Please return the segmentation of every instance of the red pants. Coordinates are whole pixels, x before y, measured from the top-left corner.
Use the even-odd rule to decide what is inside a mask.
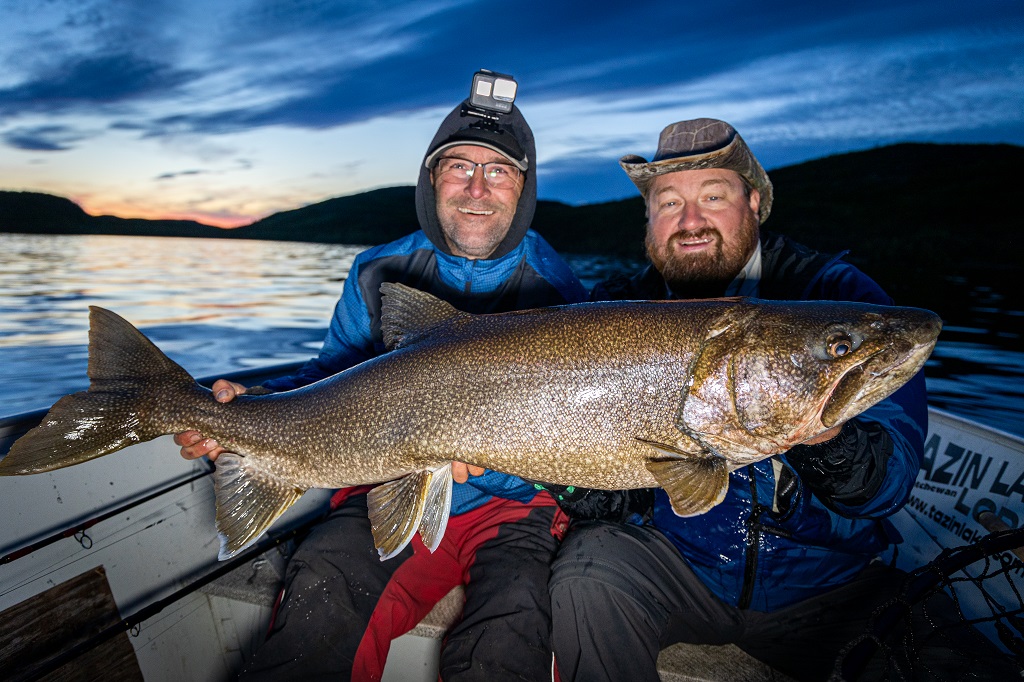
[[[471,585],[471,570],[484,555],[494,552],[496,560],[508,559],[508,543],[496,542],[500,531],[505,525],[524,520],[535,508],[552,512],[549,530],[552,537],[564,534],[566,520],[550,497],[542,493],[526,504],[495,498],[480,508],[450,518],[442,542],[432,554],[426,548],[417,534],[411,542],[414,554],[397,568],[382,594],[359,646],[353,666],[353,680],[380,680],[392,639],[411,630],[429,613],[433,606],[457,585]],[[467,600],[479,601],[483,589],[491,599],[496,595],[490,594],[508,587],[513,572],[501,569],[501,575],[490,577],[485,581],[479,575],[468,589]],[[534,586],[538,592],[535,596],[543,605],[533,603],[521,604],[521,608],[539,609],[546,621],[549,612],[546,580]],[[541,543],[531,551],[547,552],[545,545],[550,545],[552,553],[557,546],[543,537]],[[514,642],[503,642],[502,646],[518,657]],[[544,664],[550,666],[550,654],[544,653]],[[546,640],[548,634],[539,632],[534,637]],[[528,538],[527,542],[535,542],[537,538]],[[545,640],[543,648],[550,648]]]
[[[462,618],[449,632],[441,651],[440,676],[446,680],[547,679],[550,675],[550,604],[547,585],[550,568],[565,519],[549,496],[542,492],[527,504],[496,498],[474,511],[451,517],[443,540],[433,555],[425,549],[418,537],[397,557],[381,563],[372,544],[363,491],[357,490],[301,543],[289,563],[284,596],[267,639],[246,666],[242,680],[380,680],[392,639],[408,632],[457,584],[466,586]]]

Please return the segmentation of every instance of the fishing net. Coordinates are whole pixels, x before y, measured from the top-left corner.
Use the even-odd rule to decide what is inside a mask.
[[[849,643],[838,656],[831,682],[890,680],[1024,680],[1024,600],[1021,595],[1024,582],[1024,531],[1023,527],[991,533],[974,544],[945,550],[929,563],[909,573],[898,593],[875,610],[864,633]]]

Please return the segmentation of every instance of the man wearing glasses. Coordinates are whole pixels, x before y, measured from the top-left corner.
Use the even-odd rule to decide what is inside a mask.
[[[444,538],[433,554],[422,545],[418,536],[394,558],[381,562],[373,545],[366,505],[367,487],[341,489],[332,498],[332,514],[305,538],[289,562],[284,591],[267,639],[246,666],[242,679],[380,679],[391,638],[409,631],[454,585],[466,585],[462,618],[445,640],[440,667],[442,679],[546,679],[551,676],[550,613],[547,583],[560,523],[553,498],[519,478],[454,462],[452,509]],[[491,313],[582,301],[587,294],[568,266],[530,226],[536,205],[535,147],[532,131],[516,107],[493,122],[462,115],[468,100],[447,115],[427,150],[416,187],[416,208],[421,229],[401,239],[366,250],[354,260],[320,354],[291,377],[271,381],[247,392],[283,391],[309,384],[384,352],[380,326],[381,282],[399,282],[436,295],[469,313]],[[175,436],[185,458],[219,455],[217,443],[192,431]],[[220,379],[212,389],[222,403],[247,389]]]

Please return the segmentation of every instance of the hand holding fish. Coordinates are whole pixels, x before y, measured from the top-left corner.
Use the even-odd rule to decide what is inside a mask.
[[[813,445],[825,442],[837,436],[841,432],[844,422],[843,422],[836,425],[819,435],[808,439],[801,444],[805,445]]]
[[[191,460],[206,456],[212,463],[224,450],[215,439],[205,437],[199,431],[187,430],[174,435],[174,442],[181,447],[180,453],[183,458]],[[212,394],[217,402],[226,403],[231,401],[238,395],[246,394],[248,389],[243,385],[223,379],[217,379],[211,387]],[[486,468],[459,462],[452,462],[452,475],[455,483],[466,483],[470,476],[481,476]]]
[[[206,455],[212,463],[224,450],[213,438],[205,438],[200,432],[193,430],[187,430],[174,435],[174,442],[181,447],[180,453],[182,457],[188,460],[197,459]],[[217,402],[226,403],[247,392],[247,388],[240,384],[223,379],[217,379],[212,386],[212,393]]]
[[[479,476],[483,474],[485,470],[482,466],[468,465],[466,463],[456,461],[452,463],[452,476],[455,483],[466,483],[470,475],[475,476]]]

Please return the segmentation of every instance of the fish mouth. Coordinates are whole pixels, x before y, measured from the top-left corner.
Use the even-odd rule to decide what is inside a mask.
[[[836,383],[820,415],[821,424],[828,429],[851,418],[892,394],[913,377],[923,366],[933,350],[936,338],[929,342],[919,343],[903,343],[878,349],[847,370]]]

